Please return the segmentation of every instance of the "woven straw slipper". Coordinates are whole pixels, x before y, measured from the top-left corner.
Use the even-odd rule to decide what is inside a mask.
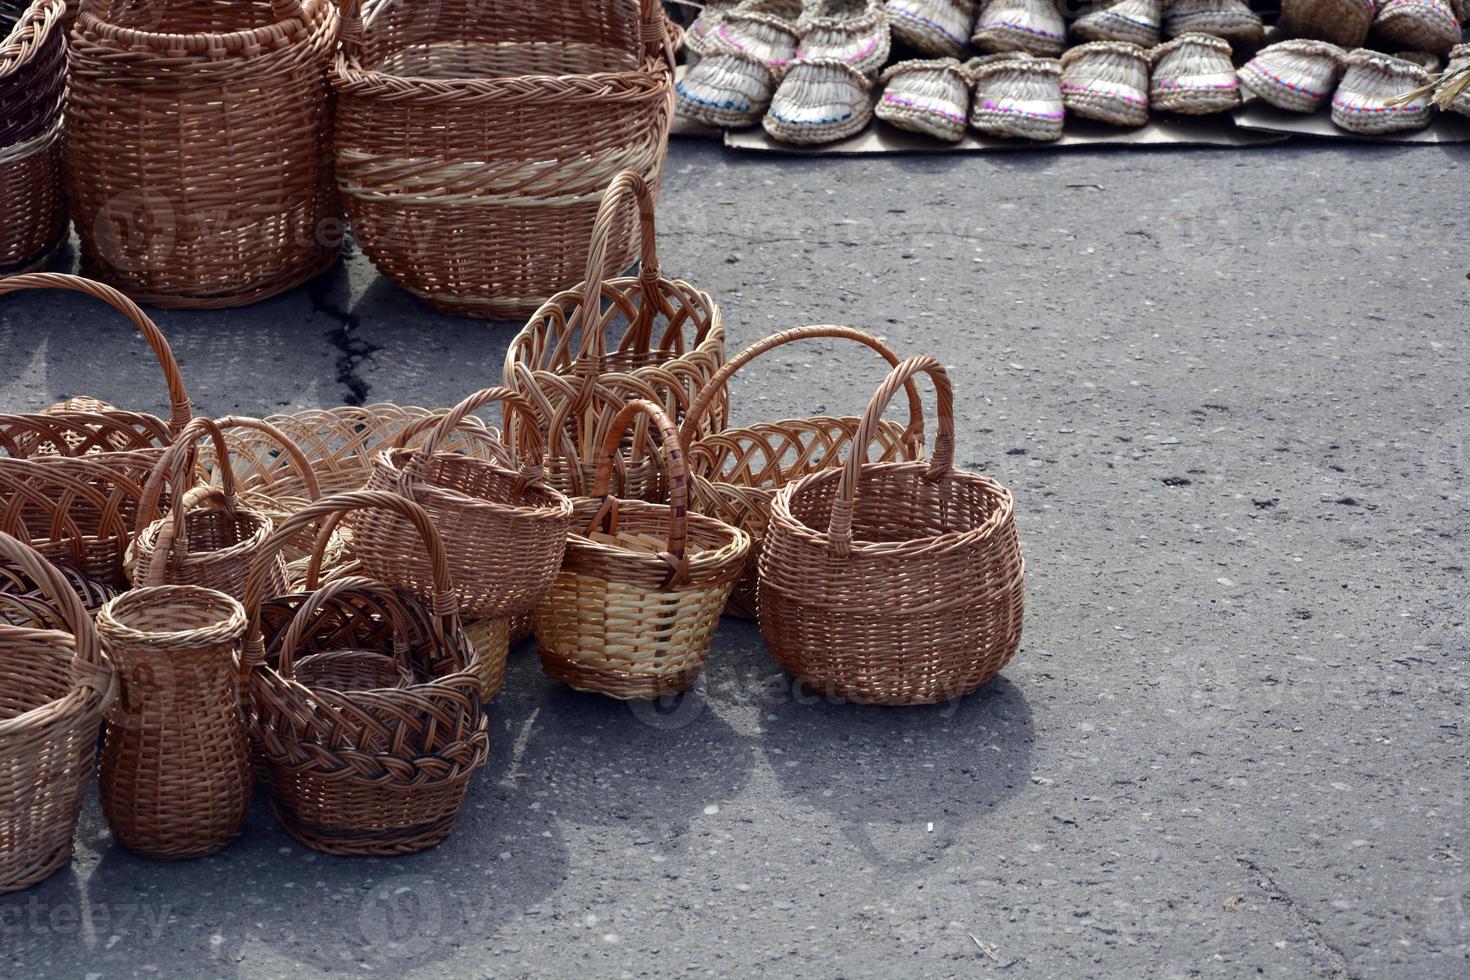
[[[1110,40],[1129,42],[1150,48],[1160,42],[1162,29],[1162,0],[1122,0],[1108,7],[1089,13],[1078,19],[1072,26],[1073,34],[1085,42]]]
[[[1461,41],[1461,26],[1455,11],[1447,0],[1386,0],[1379,7],[1372,25],[1372,34],[1386,47],[1394,47],[1443,55]]]
[[[955,59],[904,61],[889,67],[880,78],[886,87],[875,109],[877,117],[897,127],[952,142],[959,142],[964,136],[969,98],[969,81],[964,71]]]
[[[917,51],[934,56],[958,57],[963,51],[975,25],[978,9],[973,0],[887,0],[886,7],[894,37]]]
[[[1466,86],[1464,82],[1470,82],[1470,44],[1461,44],[1452,49],[1449,55],[1449,63],[1435,92],[1435,102],[1447,111],[1452,111],[1470,117],[1470,86]]]
[[[700,57],[706,56],[715,43],[714,39],[723,17],[738,5],[737,0],[705,0],[703,7],[697,17],[684,34],[683,45],[686,51]]]
[[[1426,97],[1420,96],[1401,104],[1395,104],[1395,99],[1431,85],[1431,75],[1418,65],[1387,55],[1359,48],[1347,56],[1347,69],[1332,101],[1332,121],[1342,129],[1365,135],[1377,135],[1423,128],[1431,121],[1431,109]]]
[[[711,126],[737,128],[757,124],[769,106],[776,86],[775,74],[760,59],[744,52],[714,44],[711,51],[699,60],[676,85],[678,114]]]
[[[1246,91],[1281,109],[1303,113],[1313,113],[1326,104],[1342,76],[1345,66],[1346,52],[1329,42],[1306,39],[1282,41],[1263,49],[1238,72],[1238,78]]]
[[[1230,43],[1221,38],[1203,34],[1186,34],[1153,48],[1150,101],[1153,108],[1179,113],[1201,115],[1227,111],[1240,104],[1240,86],[1231,57]]]
[[[980,14],[972,39],[973,44],[979,49],[996,52],[1019,50],[1039,56],[1058,56],[1065,49],[1066,26],[1055,0],[991,0]]]
[[[815,6],[811,7],[801,26],[802,33],[796,56],[800,60],[836,59],[847,63],[870,77],[876,75],[887,61],[891,50],[891,34],[888,17],[880,0],[818,0]]]
[[[825,59],[794,64],[781,83],[763,120],[764,129],[775,139],[794,144],[816,144],[836,141],[858,133],[866,127],[872,116],[871,81],[859,71],[842,61]]]
[[[1149,55],[1145,49],[1137,45],[1121,42],[1092,42],[1068,50],[1061,59],[1062,70],[1061,87],[1066,110],[1079,116],[1119,126],[1135,127],[1147,124],[1149,112]]]
[[[1375,0],[1281,0],[1280,31],[1285,37],[1328,41],[1346,49],[1358,48],[1366,41],[1375,12]]]
[[[798,22],[803,12],[803,0],[746,0],[724,16],[714,32],[715,43],[740,51],[759,59],[774,71],[779,72],[794,60],[799,40]],[[707,45],[706,54],[713,50],[713,45]]]
[[[1253,11],[1245,0],[1173,0],[1166,9],[1164,19],[1165,33],[1172,38],[1188,33],[1201,33],[1214,35],[1244,46],[1257,45],[1265,42],[1264,26],[1260,16]]]
[[[971,73],[974,91],[970,122],[975,129],[988,135],[1042,141],[1054,141],[1062,135],[1065,112],[1061,89],[1061,64],[1058,60],[1026,57],[992,61],[974,68]]]

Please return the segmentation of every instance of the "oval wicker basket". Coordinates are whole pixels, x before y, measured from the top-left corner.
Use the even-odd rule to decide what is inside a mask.
[[[973,43],[979,49],[992,52],[1023,51],[1042,57],[1057,57],[1066,48],[1066,26],[1056,0],[990,0],[981,11],[974,30]]]
[[[634,172],[621,174],[606,194],[594,228],[584,282],[551,298],[508,346],[503,381],[534,406],[539,433],[529,433],[517,415],[508,420],[514,444],[521,453],[545,441],[548,482],[568,495],[580,495],[592,482],[599,462],[594,456],[614,416],[630,397],[655,401],[675,420],[682,423],[688,406],[725,360],[725,337],[722,317],[713,298],[687,283],[662,277],[656,249],[654,199],[648,184]],[[625,498],[652,499],[663,494],[656,453],[645,424],[626,442],[619,466],[621,493]],[[642,252],[638,276],[604,279],[611,234],[625,199],[635,200],[640,218]],[[722,400],[698,424],[701,432],[715,431],[724,426],[726,406]],[[564,431],[550,431],[553,417],[567,419]],[[608,333],[621,327],[621,336],[610,351]],[[598,387],[616,392],[608,398],[595,397]],[[562,411],[571,402],[575,411]]]
[[[852,444],[866,445],[892,396],[917,373],[929,373],[938,391],[938,432],[931,461],[861,464],[862,453],[851,453],[843,469],[818,472],[787,486],[776,496],[760,562],[759,625],[775,660],[792,676],[829,696],[876,704],[922,704],[960,697],[992,679],[1017,652],[1022,630],[1024,567],[1009,491],[990,479],[952,469],[954,430],[951,387],[942,367],[932,357],[914,357],[892,372],[873,398]]]
[[[1119,126],[1136,127],[1147,123],[1149,116],[1149,53],[1139,46],[1122,42],[1092,42],[1068,50],[1062,57],[1061,89],[1066,110],[1071,114]]]
[[[532,406],[508,388],[487,388],[468,397],[441,419],[420,449],[390,448],[379,454],[367,489],[396,493],[424,507],[443,537],[462,616],[500,618],[531,611],[550,590],[561,565],[572,515],[571,500],[541,482],[543,452]],[[354,551],[371,577],[426,598],[432,593],[434,571],[411,522],[390,512],[374,509],[361,512],[354,521]],[[472,457],[439,451],[450,433],[475,410],[503,401],[507,413],[520,412],[531,422],[524,430],[530,447],[518,472]]]
[[[1445,55],[1462,40],[1461,24],[1455,10],[1448,0],[1384,0],[1378,7],[1372,26],[1372,33],[1379,42],[1378,46],[1388,50],[1399,48]]]
[[[1314,113],[1326,104],[1341,79],[1345,66],[1346,52],[1329,42],[1306,39],[1294,39],[1276,43],[1263,49],[1237,72],[1240,82],[1248,92],[1279,108],[1300,113]]]
[[[444,840],[452,830],[471,776],[488,758],[487,717],[482,710],[480,679],[467,668],[473,658],[464,641],[441,539],[428,515],[417,505],[393,494],[364,491],[331,496],[301,510],[277,530],[256,558],[245,603],[248,618],[244,659],[248,673],[249,725],[261,776],[274,812],[287,833],[307,847],[333,854],[390,856],[421,851]],[[283,642],[266,651],[261,630],[271,560],[298,532],[328,518],[370,507],[388,508],[414,522],[435,567],[431,625],[432,667],[410,687],[357,691],[307,687],[294,677],[294,662],[303,647]],[[313,654],[331,649],[332,637],[300,630],[295,633]],[[345,577],[327,585],[322,600],[351,591],[359,580]],[[303,605],[294,616],[311,615]]]
[[[621,170],[633,169],[658,191],[674,107],[672,52],[663,11],[655,0],[612,0],[608,3],[563,5],[527,0],[448,0],[428,8],[414,0],[348,0],[334,83],[338,93],[336,151],[338,180],[357,240],[369,258],[388,278],[442,312],[483,318],[522,319],[574,281],[587,259],[586,245],[606,187]],[[609,259],[621,269],[636,253],[635,225],[623,220],[610,232]]]
[[[833,59],[844,62],[870,76],[876,76],[888,60],[891,48],[891,31],[882,0],[813,0],[800,24],[801,38],[795,57],[802,60]]]
[[[40,882],[70,863],[80,810],[95,767],[98,736],[104,713],[119,692],[117,674],[102,652],[93,622],[65,577],[35,551],[9,535],[0,532],[0,558],[16,567],[53,605],[63,630],[0,625],[0,784],[0,893],[15,892]]]
[[[799,145],[811,145],[832,142],[854,135],[865,128],[873,117],[872,82],[866,75],[841,60],[799,61],[789,68],[776,91],[762,124],[768,134],[779,141]]]
[[[200,3],[195,0],[84,0],[72,36],[66,167],[67,188],[85,261],[140,301],[166,307],[211,308],[239,306],[279,293],[317,276],[337,260],[342,238],[340,210],[331,175],[328,69],[337,34],[338,14],[334,0],[239,0],[229,3]]]
[[[886,0],[885,9],[888,15],[893,38],[921,53],[935,57],[958,57],[963,53],[975,27],[978,7],[974,0]]]
[[[1327,41],[1346,49],[1354,49],[1361,46],[1367,39],[1376,8],[1375,0],[1281,0],[1280,32],[1287,37]]]
[[[0,202],[0,274],[21,271],[43,263],[65,236],[68,220],[61,173],[63,114],[66,83],[66,0],[0,0]]]
[[[970,72],[974,93],[969,122],[976,130],[991,136],[1053,142],[1062,136],[1065,114],[1061,85],[1061,65],[1058,60],[1024,57],[990,61],[976,65]]]
[[[543,672],[580,690],[623,699],[652,699],[690,688],[707,658],[713,635],[734,583],[741,574],[751,544],[747,534],[714,518],[688,514],[688,480],[685,460],[673,421],[653,401],[633,400],[619,412],[605,438],[592,496],[574,500],[576,526],[587,530],[570,534],[563,568],[549,597],[536,608],[534,621]],[[614,457],[618,454],[621,434],[642,414],[657,427],[670,490],[669,505],[620,500],[609,493]]]
[[[1332,121],[1341,128],[1364,135],[1381,135],[1423,128],[1430,123],[1432,112],[1426,93],[1403,103],[1397,100],[1418,90],[1427,93],[1432,88],[1432,76],[1420,66],[1391,56],[1359,48],[1347,55],[1345,72],[1332,99]]]
[[[777,421],[731,428],[695,440],[693,432],[680,433],[689,461],[691,508],[746,532],[753,542],[744,569],[731,594],[725,613],[755,619],[759,554],[774,497],[781,488],[806,475],[841,465],[861,421],[857,417],[819,417]],[[795,328],[766,337],[734,356],[700,393],[694,418],[702,404],[724,394],[735,373],[758,357],[791,343],[822,338],[848,339],[873,349],[892,367],[901,362],[891,348],[872,335],[849,327],[824,325]],[[876,428],[867,459],[876,462],[908,461],[923,458],[923,410],[916,385],[908,385],[910,418],[907,427],[886,420]]]
[[[937,60],[900,62],[885,70],[879,80],[886,86],[874,112],[877,116],[894,126],[950,142],[963,140],[968,116],[970,89],[968,77],[955,58]]]
[[[51,288],[75,291],[102,300],[124,314],[143,335],[158,360],[167,386],[170,411],[168,422],[148,414],[121,411],[92,400],[76,400],[43,412],[0,415],[0,498],[11,501],[0,513],[0,529],[23,537],[49,558],[68,562],[90,578],[116,588],[126,587],[122,556],[130,532],[117,533],[117,527],[129,527],[135,517],[144,482],[166,447],[191,419],[191,404],[177,364],[163,334],[134,302],[111,287],[78,277],[53,273],[33,273],[0,280],[0,296],[16,292]],[[40,469],[5,465],[20,460],[32,460]]]
[[[1153,49],[1151,57],[1150,105],[1158,110],[1195,115],[1203,115],[1229,111],[1240,104],[1240,84],[1232,59],[1230,43],[1214,35],[1191,33],[1182,35]]]
[[[1163,0],[1120,0],[1100,10],[1089,12],[1075,21],[1072,26],[1073,35],[1083,41],[1118,41],[1138,44],[1149,48],[1160,42],[1162,32]]]

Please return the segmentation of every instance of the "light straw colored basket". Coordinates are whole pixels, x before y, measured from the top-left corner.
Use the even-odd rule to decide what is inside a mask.
[[[821,417],[775,421],[727,429],[686,443],[691,480],[692,509],[747,532],[753,541],[745,568],[730,597],[726,613],[747,618],[756,617],[757,563],[774,496],[781,488],[810,473],[841,466],[861,420],[856,417]],[[729,361],[700,395],[701,402],[724,396],[727,385],[736,372],[760,356],[796,342],[825,338],[847,339],[873,349],[892,367],[901,362],[889,346],[868,333],[845,326],[806,326],[783,331],[756,342]],[[907,425],[884,421],[876,431],[867,458],[874,463],[922,459],[924,412],[916,385],[908,386],[909,416]]]
[[[1280,31],[1286,37],[1327,41],[1346,49],[1356,49],[1366,41],[1375,12],[1375,0],[1281,0]]]
[[[715,49],[715,45],[726,46],[757,58],[778,74],[794,60],[800,39],[799,23],[804,11],[803,0],[746,0],[724,16],[714,33],[714,44],[706,46],[707,53]]]
[[[1011,493],[992,480],[953,469],[954,433],[952,390],[943,368],[933,357],[914,357],[893,371],[871,400],[852,445],[866,445],[891,398],[919,372],[931,375],[938,393],[938,434],[930,462],[863,463],[861,450],[849,454],[845,467],[806,476],[777,493],[760,561],[759,624],[774,659],[793,677],[828,696],[878,704],[923,704],[961,697],[992,679],[1013,657],[1021,639],[1025,568],[1015,525]]]
[[[974,93],[969,122],[977,130],[990,136],[1047,142],[1058,140],[1062,136],[1065,114],[1061,85],[1061,64],[1057,59],[1027,58],[990,62],[976,67],[971,71]]]
[[[721,613],[744,567],[751,543],[748,534],[713,518],[688,513],[688,474],[675,423],[655,403],[635,399],[620,411],[604,442],[592,497],[575,499],[574,526],[586,529],[569,535],[566,559],[554,590],[535,612],[535,629],[543,670],[548,676],[582,690],[624,699],[652,699],[690,688],[705,661]],[[668,470],[669,504],[620,500],[607,491],[622,432],[640,416],[647,416],[658,430],[663,461]]]
[[[1378,135],[1420,129],[1429,124],[1432,112],[1427,94],[1397,105],[1395,100],[1419,89],[1428,89],[1432,84],[1431,75],[1420,66],[1383,54],[1359,48],[1347,56],[1345,73],[1332,100],[1332,120],[1338,127],[1364,135]]]
[[[44,262],[64,236],[68,219],[62,186],[61,164],[64,98],[67,80],[65,0],[0,0],[0,203],[0,273],[23,271]]]
[[[881,119],[897,127],[951,142],[957,142],[964,138],[970,89],[968,77],[956,59],[899,62],[885,70],[880,79],[885,86],[874,112]]]
[[[716,45],[676,83],[678,115],[712,126],[739,128],[757,124],[769,106],[776,87],[776,77],[763,61],[753,55],[722,45]]]
[[[1376,46],[1429,52],[1438,55],[1447,54],[1462,38],[1461,26],[1455,11],[1447,0],[1386,0],[1379,4],[1372,26],[1372,34],[1380,43]]]
[[[656,0],[607,0],[595,3],[549,3],[544,0],[345,0],[342,44],[332,79],[338,95],[335,155],[338,179],[357,241],[374,264],[394,282],[441,312],[483,318],[521,320],[575,280],[585,262],[588,238],[604,191],[616,173],[632,168],[657,188],[662,177],[674,107],[672,52],[667,22]],[[636,252],[635,227],[625,220],[614,230],[610,259],[625,266]]]
[[[1087,13],[1072,24],[1073,35],[1083,41],[1119,41],[1133,43],[1146,47],[1154,46],[1161,40],[1163,0],[1119,0],[1106,8]]]
[[[1150,101],[1153,109],[1194,115],[1204,115],[1228,111],[1240,104],[1240,84],[1236,74],[1229,42],[1212,35],[1190,33],[1182,35],[1153,49],[1151,56],[1152,63]]]
[[[337,41],[339,16],[334,0],[243,0],[217,4],[192,0],[84,0],[71,35],[65,166],[67,193],[85,261],[135,299],[155,305],[184,308],[232,308],[282,292],[319,275],[337,259],[342,243],[340,204],[332,178],[329,66]]]
[[[1067,50],[1061,60],[1062,69],[1061,86],[1065,107],[1069,113],[1118,126],[1135,127],[1146,124],[1149,116],[1149,56],[1146,50],[1136,45],[1122,42],[1092,42]]]
[[[1172,38],[1188,33],[1204,33],[1224,38],[1235,44],[1244,46],[1259,45],[1265,41],[1264,25],[1259,15],[1252,10],[1247,0],[1172,0],[1164,9],[1164,27],[1166,35]]]
[[[105,711],[118,695],[119,682],[112,664],[103,654],[93,622],[65,577],[34,550],[9,535],[0,533],[0,557],[37,585],[39,595],[52,604],[61,629],[0,625],[0,893],[14,892],[38,883],[70,863],[78,820],[95,767],[98,735]]]
[[[1060,56],[1066,46],[1066,27],[1056,0],[990,0],[980,12],[972,40],[973,44],[981,50],[996,52],[1018,50],[1042,57]]]
[[[1435,101],[1443,108],[1470,117],[1470,86],[1456,83],[1463,81],[1470,81],[1470,44],[1461,44],[1452,49],[1449,55],[1449,63],[1439,85],[1436,90]]]
[[[464,622],[463,629],[466,640],[474,649],[475,657],[472,668],[480,682],[482,700],[487,703],[497,695],[503,686],[512,636],[513,624],[509,618],[486,618]]]
[[[937,57],[957,57],[962,54],[973,31],[979,7],[973,0],[886,0],[885,9],[889,17],[893,37],[918,52]]]
[[[1263,49],[1237,73],[1244,89],[1276,107],[1299,113],[1314,113],[1329,101],[1345,69],[1346,52],[1329,42],[1306,39],[1294,39],[1276,43]]]
[[[790,68],[782,81],[762,122],[764,130],[775,139],[792,144],[805,145],[833,142],[860,133],[872,119],[873,107],[871,94],[872,82],[858,70],[840,60],[799,61]]]
[[[888,60],[891,47],[891,33],[888,17],[881,0],[814,0],[800,26],[802,34],[795,58],[802,60],[834,59],[846,62],[866,74],[876,76]]]

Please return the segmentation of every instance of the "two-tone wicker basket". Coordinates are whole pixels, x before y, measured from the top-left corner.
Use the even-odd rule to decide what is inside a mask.
[[[0,0],[0,202],[0,274],[25,270],[44,261],[63,238],[68,220],[61,175],[64,94],[66,87],[66,0]]]

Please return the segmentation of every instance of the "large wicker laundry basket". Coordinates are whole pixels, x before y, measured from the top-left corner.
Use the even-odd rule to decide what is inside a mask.
[[[666,21],[657,0],[562,4],[530,0],[454,0],[428,5],[416,0],[346,0],[342,51],[337,56],[334,83],[339,94],[336,145],[338,179],[357,240],[370,259],[392,280],[442,312],[487,318],[524,319],[554,293],[575,283],[586,259],[588,238],[605,190],[616,174],[631,168],[657,189],[662,174],[674,104],[672,53]],[[620,269],[636,254],[635,225],[625,219],[615,228],[609,256]]]
[[[337,259],[343,232],[331,175],[328,71],[339,21],[335,0],[236,0],[222,4],[187,0],[84,0],[72,35],[66,166],[67,188],[85,260],[102,276],[143,302],[166,307],[215,308],[243,305],[283,291],[318,275]]]
[[[68,220],[61,176],[63,109],[66,80],[65,0],[0,0],[0,203],[0,274],[23,270],[44,261],[64,235]]]

